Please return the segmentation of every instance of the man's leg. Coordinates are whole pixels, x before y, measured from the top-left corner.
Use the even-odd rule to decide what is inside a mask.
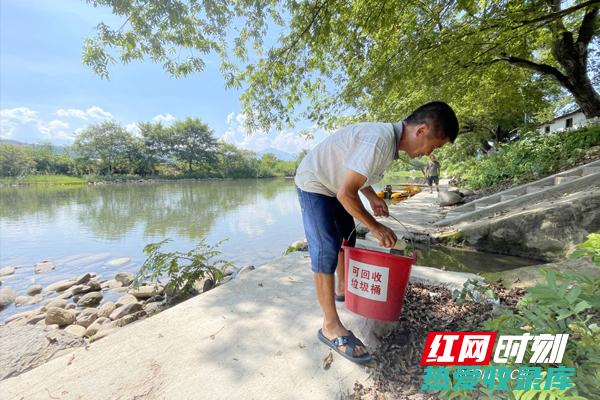
[[[323,313],[323,321],[322,332],[325,337],[332,340],[340,336],[346,336],[349,332],[341,323],[335,304],[335,268],[340,259],[339,247],[341,242],[336,221],[337,206],[336,199],[321,195],[304,192],[299,190],[299,197],[302,210],[304,228],[307,237],[317,297]],[[357,345],[354,349],[354,356],[360,356],[367,353],[366,348]],[[345,346],[339,346],[340,351],[345,351]]]
[[[344,259],[344,255],[341,250],[338,255],[338,259],[336,271],[337,279],[335,293],[336,295],[341,296],[345,295],[345,274]]]
[[[334,294],[334,275],[325,273],[315,272],[314,277],[315,286],[318,300],[322,310],[324,318],[322,329],[323,335],[328,339],[332,340],[340,336],[345,336],[349,333],[340,320],[336,308]],[[361,346],[356,346],[354,350],[354,356],[360,356],[368,352]],[[345,346],[340,346],[339,349],[345,352]]]
[[[353,217],[347,212],[339,201],[335,199],[336,206],[335,215],[335,221],[339,236],[344,240],[347,240],[347,242],[350,247],[354,247],[356,239],[356,234],[355,230],[356,228]],[[338,295],[345,295],[345,286],[346,288],[345,273],[344,254],[341,249],[338,254],[336,272],[337,276],[336,293]]]

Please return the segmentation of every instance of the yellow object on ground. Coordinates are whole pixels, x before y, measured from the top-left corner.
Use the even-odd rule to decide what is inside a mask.
[[[402,190],[397,192],[392,193],[391,198],[392,202],[398,202],[406,199],[420,192],[421,190],[419,187],[415,186],[408,186]]]

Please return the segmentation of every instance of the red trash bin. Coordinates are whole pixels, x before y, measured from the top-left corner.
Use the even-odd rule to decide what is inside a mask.
[[[399,318],[401,311],[412,265],[416,262],[416,253],[413,252],[413,257],[408,257],[371,250],[353,247],[349,247],[344,239],[342,246],[344,252],[345,274],[346,283],[345,300],[346,307],[351,311],[367,318],[386,321],[394,321]]]

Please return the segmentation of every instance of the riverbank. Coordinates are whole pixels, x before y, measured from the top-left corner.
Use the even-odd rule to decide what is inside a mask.
[[[97,176],[91,176],[79,177],[64,175],[27,175],[20,177],[0,177],[0,188],[5,187],[47,186],[66,186],[89,185],[122,184],[144,184],[179,181],[186,182],[218,181],[243,180],[270,179],[293,179],[293,176],[271,176],[247,178],[197,178],[186,176],[154,176],[146,177],[131,175]]]
[[[20,375],[0,382],[0,390],[10,399],[30,399],[47,398],[49,393],[64,399],[85,398],[132,398],[142,395],[145,399],[174,398],[230,398],[262,398],[266,399],[293,398],[329,399],[351,392],[356,381],[365,386],[369,384],[369,370],[349,362],[334,354],[317,340],[316,332],[320,324],[320,311],[316,301],[307,252],[296,252],[238,276],[227,283],[152,316],[110,331],[102,338],[69,350],[63,349],[59,357]],[[450,273],[429,268],[414,268],[411,280],[416,283],[449,281],[449,276],[459,279],[453,287],[459,287],[472,275]],[[342,307],[340,313],[353,331],[364,337],[367,344],[375,346],[377,338],[368,336],[364,321]],[[331,361],[325,369],[323,360],[330,357]]]

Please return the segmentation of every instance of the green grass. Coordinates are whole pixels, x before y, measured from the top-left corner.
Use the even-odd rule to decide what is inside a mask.
[[[484,189],[498,185],[515,185],[533,181],[558,172],[572,168],[577,165],[595,160],[600,154],[600,124],[572,131],[566,131],[543,135],[532,132],[523,134],[524,138],[513,143],[501,145],[499,153],[478,159],[474,157],[448,165],[444,172],[448,175],[459,176],[464,182],[464,186],[477,190]]]
[[[422,178],[423,174],[419,171],[418,170],[406,171],[402,170],[404,171],[389,171],[385,173],[384,178],[388,180],[392,179],[407,178],[411,177]]]
[[[87,181],[81,178],[63,175],[29,175],[21,177],[0,177],[0,184],[5,185],[12,185],[16,184],[21,185],[83,185],[87,184]]]

